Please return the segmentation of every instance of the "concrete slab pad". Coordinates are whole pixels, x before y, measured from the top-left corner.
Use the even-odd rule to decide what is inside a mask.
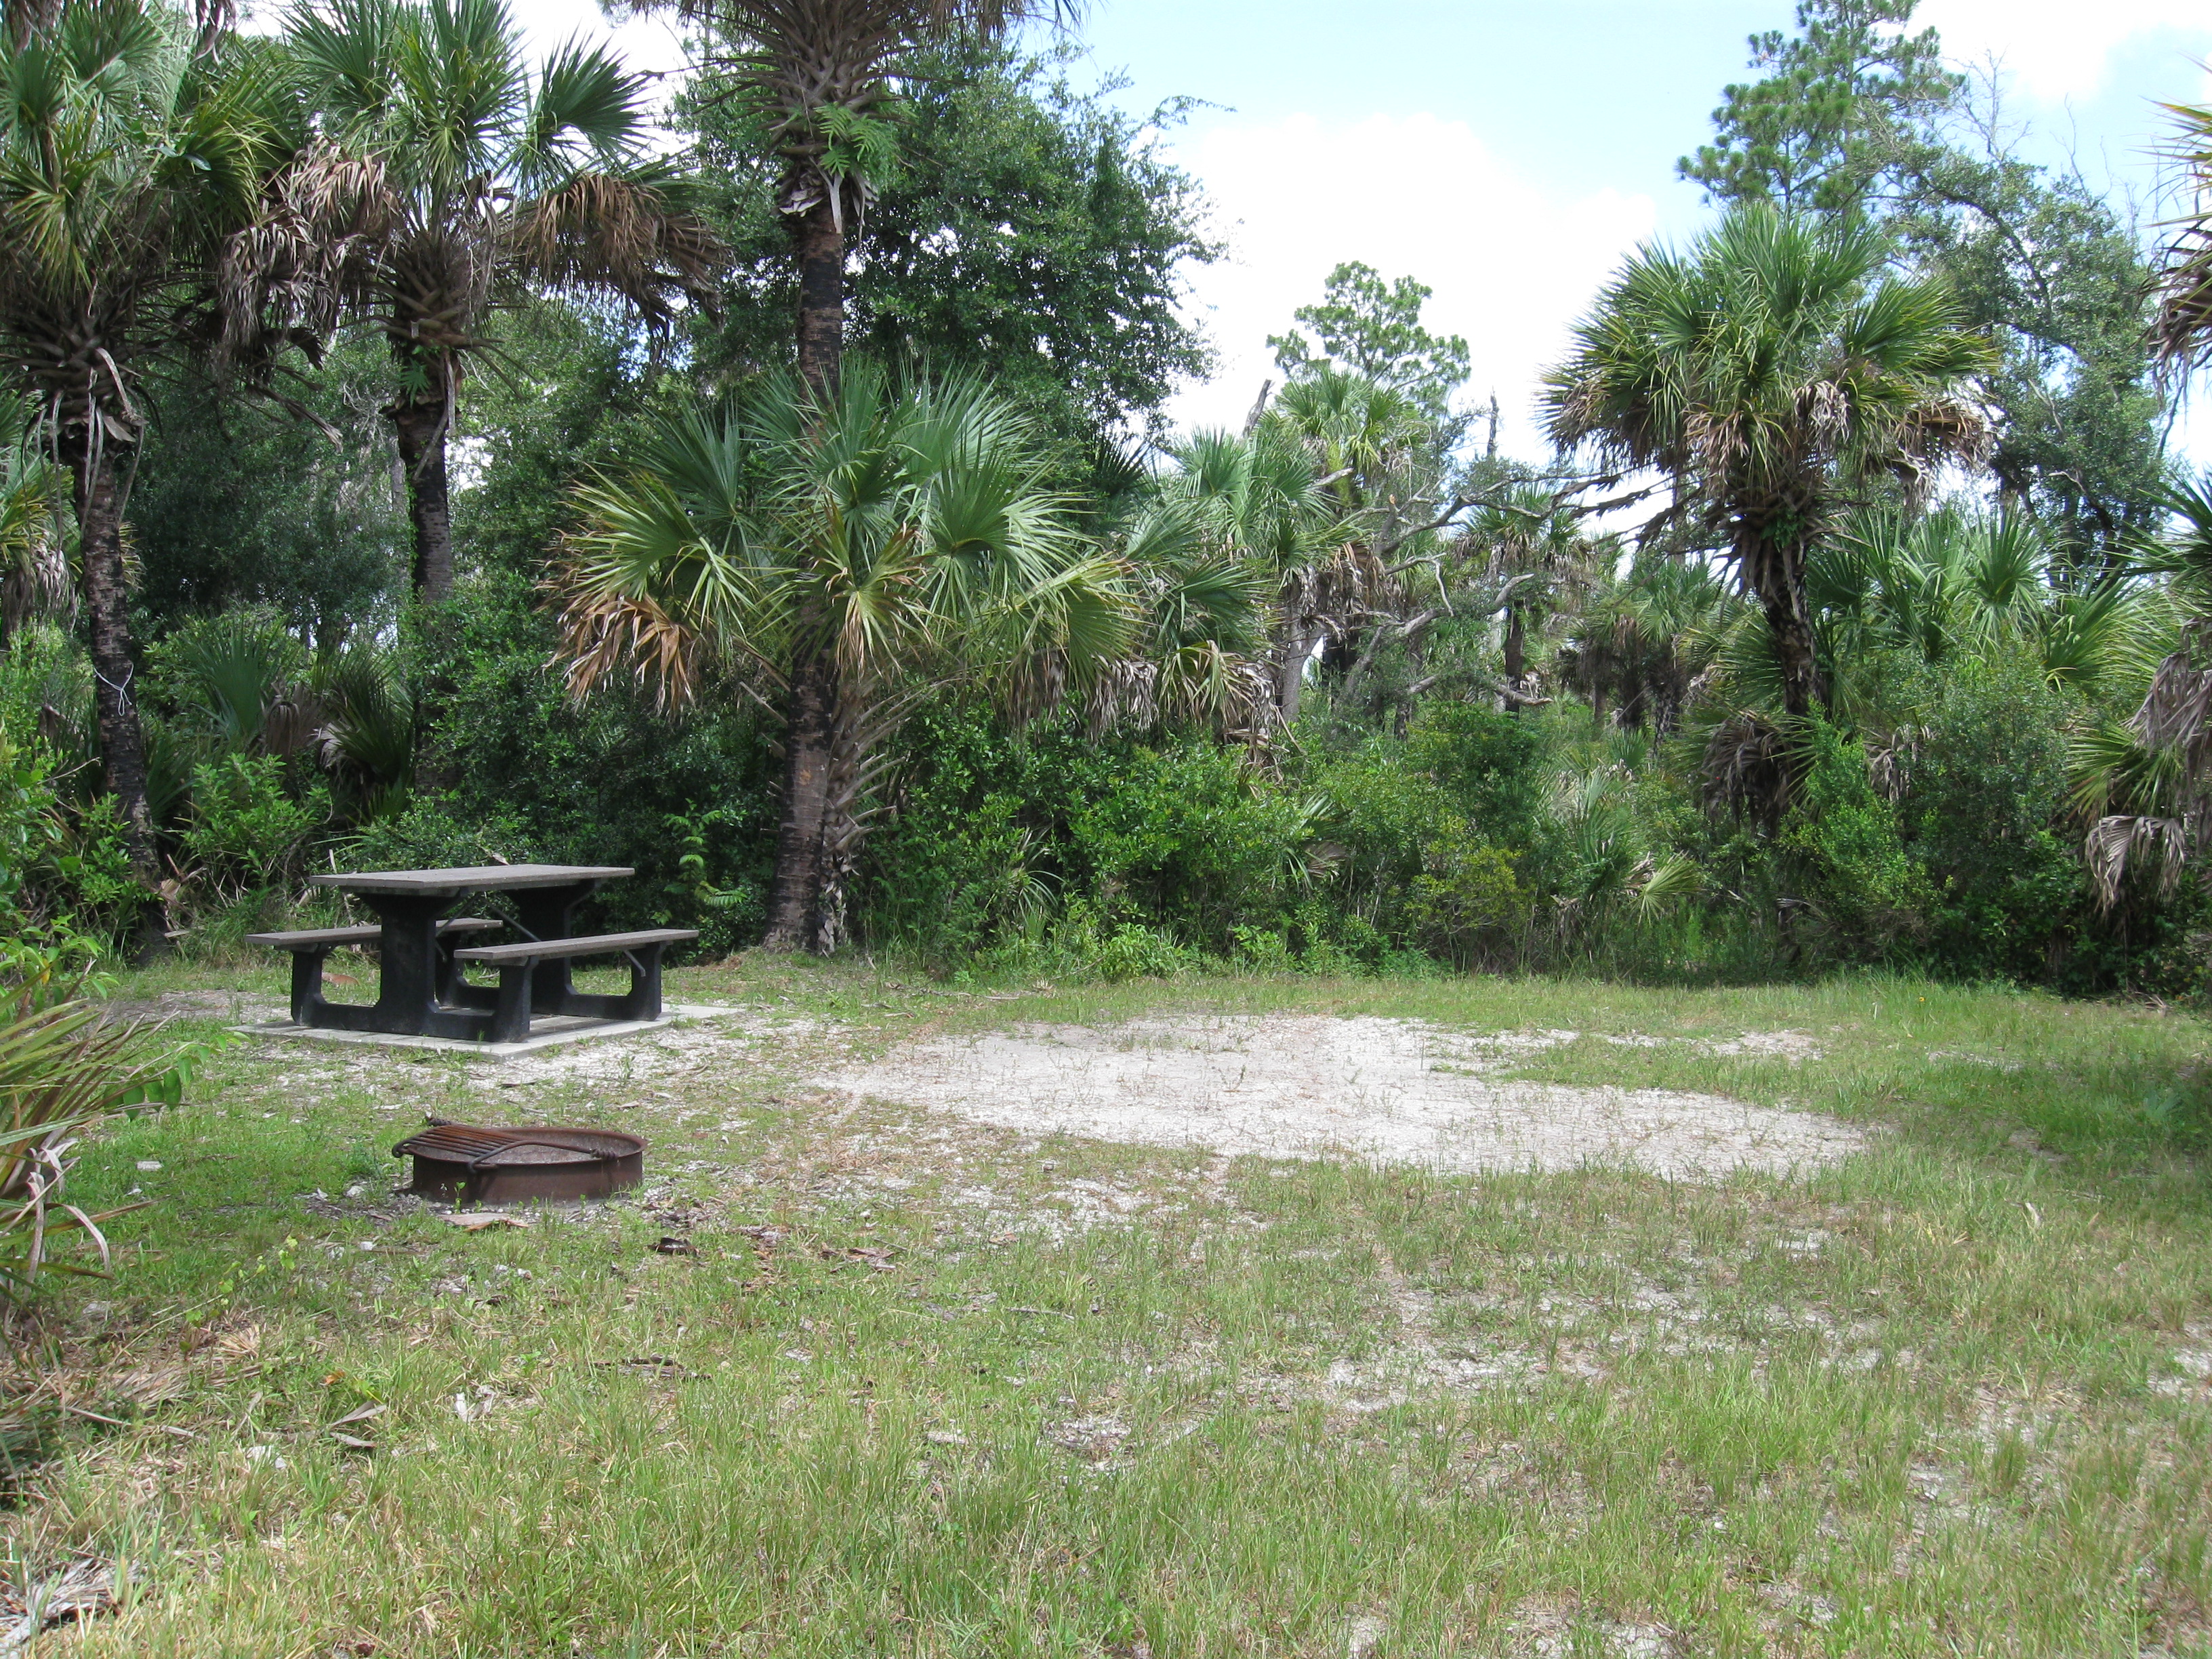
[[[710,1005],[667,1005],[658,1020],[621,1021],[556,1016],[533,1020],[530,1037],[517,1042],[489,1043],[459,1039],[309,1028],[285,1020],[228,1027],[234,1032],[258,1038],[349,1045],[393,1050],[450,1054],[478,1060],[503,1060],[563,1047],[663,1030],[685,1022],[713,1020],[737,1013],[736,1008]]]

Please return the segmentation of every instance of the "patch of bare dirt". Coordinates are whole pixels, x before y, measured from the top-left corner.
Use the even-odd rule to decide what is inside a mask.
[[[1206,1148],[1225,1156],[1372,1159],[1457,1172],[1571,1170],[1590,1164],[1627,1164],[1678,1179],[1711,1179],[1740,1169],[1781,1174],[1831,1164],[1865,1145],[1865,1133],[1833,1118],[1692,1092],[1534,1084],[1500,1075],[1528,1052],[1574,1039],[1571,1031],[1474,1036],[1393,1018],[1225,1015],[1146,1018],[1109,1028],[1030,1024],[1006,1032],[912,1042],[874,1062],[816,1079],[824,1087],[944,1111],[1030,1133],[1063,1133],[1124,1143]],[[1802,1057],[1808,1044],[1745,1039],[1709,1051]]]

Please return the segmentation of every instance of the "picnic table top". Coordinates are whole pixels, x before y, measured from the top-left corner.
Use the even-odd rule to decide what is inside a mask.
[[[428,896],[562,886],[632,877],[634,867],[516,864],[404,871],[387,871],[314,875],[309,879],[315,884],[353,892]]]

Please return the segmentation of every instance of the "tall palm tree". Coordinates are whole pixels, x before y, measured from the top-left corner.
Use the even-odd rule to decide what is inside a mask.
[[[783,167],[775,200],[787,226],[800,275],[796,356],[800,377],[825,401],[834,397],[843,352],[846,262],[876,188],[895,156],[896,72],[901,60],[929,41],[963,33],[992,37],[1032,16],[1072,17],[1078,0],[629,0],[634,10],[673,9],[708,26],[715,54],[708,61],[760,112]]]
[[[121,516],[146,422],[136,390],[148,362],[206,342],[223,295],[236,287],[281,173],[295,155],[300,137],[267,46],[238,40],[216,54],[189,16],[158,0],[64,0],[59,6],[10,9],[10,47],[0,59],[0,366],[34,404],[37,442],[70,474],[105,781],[119,805],[132,866],[150,891],[157,877],[143,735],[136,702]]]
[[[786,779],[765,940],[770,948],[833,950],[842,933],[842,887],[857,849],[872,752],[929,686],[995,686],[1035,706],[1042,687],[1079,694],[1134,641],[1127,567],[1086,545],[1044,480],[1047,456],[1036,428],[976,380],[962,378],[899,388],[872,364],[842,374],[835,399],[823,401],[797,379],[774,380],[733,406],[673,422],[638,469],[587,486],[557,585],[570,686],[580,696],[615,673],[635,673],[672,708],[691,704],[719,687],[744,686],[784,717]]]
[[[1742,582],[1765,611],[1790,717],[1803,719],[1823,696],[1804,581],[1808,551],[1857,489],[1881,477],[1899,481],[1909,494],[1927,488],[1942,462],[1978,454],[1984,427],[1968,400],[1974,377],[1994,362],[1989,344],[1961,326],[1962,313],[1942,285],[1887,275],[1887,247],[1875,228],[1785,215],[1759,204],[1738,208],[1684,255],[1649,247],[1634,257],[1577,329],[1573,354],[1548,375],[1545,398],[1552,439],[1563,450],[1589,444],[1611,462],[1663,471],[1676,489],[1675,513],[1729,550]]]
[[[492,314],[536,287],[614,295],[662,321],[684,294],[702,294],[716,246],[686,204],[684,181],[671,164],[645,153],[650,133],[643,82],[605,50],[571,44],[558,50],[532,79],[520,32],[505,0],[304,0],[289,16],[288,40],[322,138],[317,162],[295,195],[303,267],[324,266],[305,287],[313,298],[367,317],[384,333],[398,373],[399,392],[387,408],[410,489],[416,596],[434,603],[451,594],[453,570],[447,458],[459,387],[472,362],[493,354]]]

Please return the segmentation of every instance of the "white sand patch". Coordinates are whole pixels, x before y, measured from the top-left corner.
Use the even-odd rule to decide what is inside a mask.
[[[741,1009],[715,1021],[675,1024],[653,1031],[568,1049],[518,1057],[469,1080],[471,1086],[486,1093],[536,1084],[566,1082],[599,1083],[621,1087],[647,1082],[664,1083],[696,1073],[730,1071],[781,1044],[842,1040],[842,1030],[809,1016],[772,1014]]]
[[[1005,1032],[911,1042],[871,1065],[817,1079],[825,1087],[955,1113],[969,1120],[1028,1132],[1281,1158],[1361,1158],[1453,1171],[1571,1170],[1591,1164],[1626,1164],[1672,1177],[1711,1178],[1740,1168],[1778,1173],[1832,1163],[1866,1144],[1863,1132],[1832,1118],[1697,1093],[1520,1083],[1496,1075],[1530,1052],[1574,1039],[1571,1031],[1476,1036],[1388,1018],[1208,1016],[1144,1019],[1112,1028],[1031,1025]],[[1733,1052],[1772,1054],[1777,1048],[1744,1046]]]

